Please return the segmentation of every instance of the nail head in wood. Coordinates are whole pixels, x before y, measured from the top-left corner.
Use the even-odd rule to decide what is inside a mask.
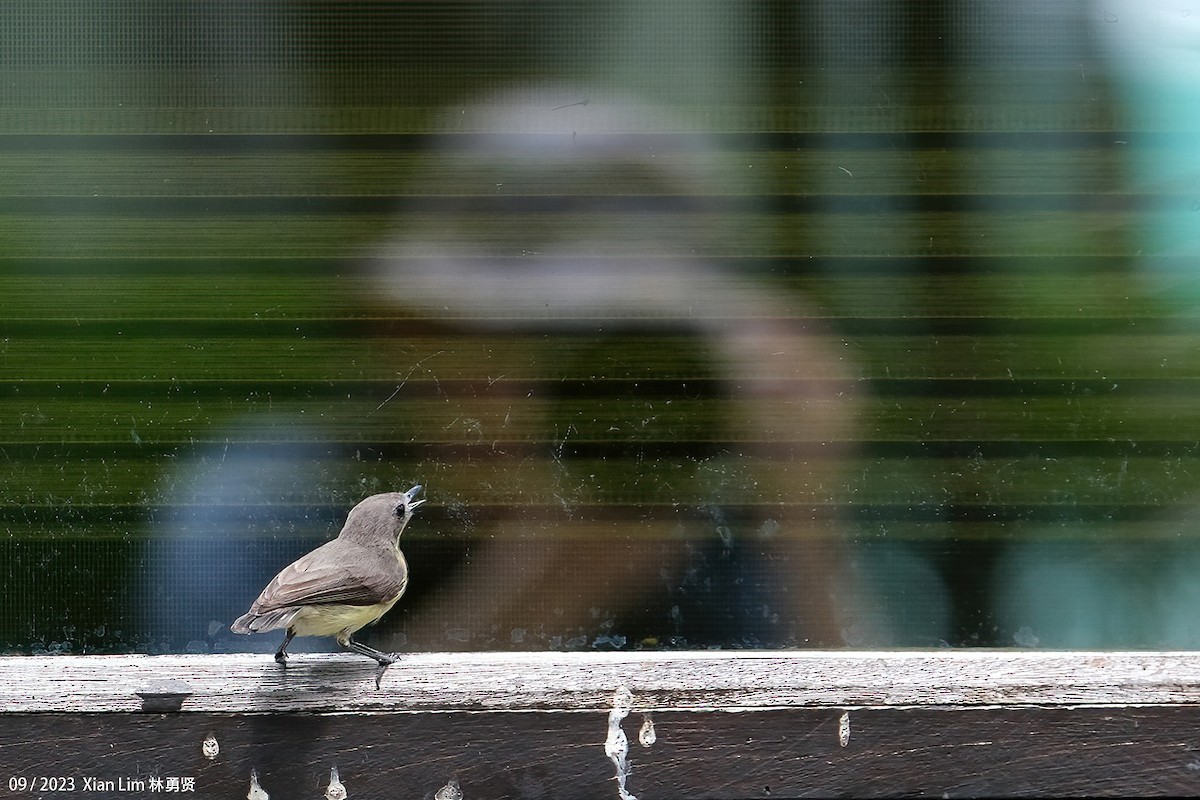
[[[178,680],[165,680],[148,684],[135,692],[141,699],[142,703],[141,710],[148,713],[168,713],[181,711],[183,701],[193,693],[190,685]]]

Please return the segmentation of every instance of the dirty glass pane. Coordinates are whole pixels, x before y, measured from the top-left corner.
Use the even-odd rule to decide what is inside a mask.
[[[358,500],[423,483],[426,500],[400,540],[411,570],[406,596],[363,640],[382,650],[984,646],[1200,647],[1200,555],[1194,533],[1200,474],[1200,335],[1200,5],[1187,2],[509,2],[202,2],[45,0],[0,6],[0,649],[13,653],[275,651],[282,633],[240,636],[228,628],[283,565],[334,535]],[[297,639],[292,650],[336,648],[328,639]]]

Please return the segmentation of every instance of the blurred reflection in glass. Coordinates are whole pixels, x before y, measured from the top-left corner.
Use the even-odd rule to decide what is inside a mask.
[[[139,605],[146,610],[148,649],[152,652],[250,650],[273,654],[282,636],[230,637],[230,604],[246,597],[255,581],[274,566],[280,569],[312,547],[297,531],[325,527],[335,536],[354,501],[347,501],[339,519],[315,508],[314,499],[344,497],[337,475],[325,467],[329,449],[309,440],[317,430],[295,415],[270,414],[245,417],[225,431],[232,436],[223,443],[197,449],[195,457],[184,461],[160,481],[158,502],[165,511],[163,519],[157,521],[156,538],[147,543],[142,573],[147,578]],[[295,652],[336,650],[320,640],[297,639]],[[263,441],[269,434],[277,443]]]
[[[347,510],[369,493],[427,485],[424,525],[404,534],[413,583],[372,644],[385,649],[808,645],[931,645],[951,638],[949,596],[927,549],[893,532],[886,519],[890,498],[861,483],[872,474],[853,444],[868,438],[857,403],[861,374],[826,317],[918,316],[928,309],[881,302],[871,281],[827,281],[837,309],[818,308],[799,289],[813,256],[882,257],[932,248],[933,232],[870,213],[842,213],[853,171],[843,163],[843,133],[907,130],[915,89],[894,68],[926,47],[891,33],[921,15],[881,2],[811,4],[630,3],[539,6],[535,25],[505,11],[413,36],[418,17],[336,51],[387,67],[363,87],[334,82],[326,104],[378,103],[379,118],[357,108],[349,118],[403,147],[434,131],[428,151],[388,161],[402,180],[372,179],[364,206],[396,192],[395,229],[345,244],[372,225],[366,214],[334,219],[332,243],[314,225],[311,244],[336,270],[366,248],[338,288],[367,286],[361,311],[342,301],[322,334],[340,346],[364,330],[363,315],[378,327],[337,351],[354,353],[327,387],[301,386],[294,404],[324,409],[299,420],[257,406],[253,423],[219,421],[206,436],[239,444],[176,464],[161,495],[193,509],[156,527],[148,592],[170,592],[169,607],[202,607],[204,624],[161,613],[162,638],[193,649],[274,648],[278,641],[236,641],[213,621],[233,620],[279,567],[313,546],[317,530],[333,536]],[[245,559],[214,583],[172,581],[196,539],[207,536],[212,560]],[[919,175],[902,147],[874,154],[885,186]],[[869,526],[842,515],[886,507],[869,546],[853,540]],[[773,131],[805,131],[798,163]],[[387,363],[396,383],[365,403],[379,388],[379,361]],[[263,502],[247,501],[247,483],[264,486]],[[912,202],[905,184],[884,205]],[[334,206],[354,193],[333,182]],[[242,520],[221,516],[225,504],[244,509]]]
[[[1200,301],[1200,276],[1195,258],[1200,255],[1200,3],[1159,0],[1121,0],[1092,4],[1092,24],[1105,47],[1118,80],[1120,126],[1131,133],[1121,144],[1130,152],[1130,190],[1147,195],[1151,204],[1139,237],[1139,259],[1157,295],[1171,302],[1186,302],[1193,312]]]
[[[407,213],[371,268],[394,309],[415,312],[440,329],[444,349],[458,342],[487,354],[474,367],[451,376],[439,366],[455,356],[429,357],[380,413],[413,414],[418,382],[435,382],[440,405],[424,424],[449,454],[439,474],[424,476],[435,503],[484,501],[497,514],[471,536],[482,545],[408,626],[409,641],[452,643],[456,629],[472,640],[491,637],[520,646],[591,644],[623,645],[630,639],[676,645],[841,644],[848,621],[847,601],[854,593],[831,500],[839,491],[854,412],[850,367],[804,302],[733,266],[739,242],[759,233],[743,229],[756,219],[747,181],[725,181],[732,171],[704,136],[661,134],[681,127],[658,108],[621,96],[602,96],[584,87],[548,87],[487,98],[460,111],[472,135],[443,137],[430,161],[472,165],[480,191],[470,199],[446,198],[435,213]],[[513,345],[530,340],[562,344],[532,351]],[[411,360],[396,352],[397,376],[406,376]],[[626,133],[638,129],[661,132],[651,138]]]
[[[994,586],[999,626],[1020,646],[1087,648],[1194,648],[1200,645],[1200,629],[1194,610],[1200,595],[1200,548],[1190,541],[1195,522],[1193,515],[1164,515],[1138,523],[1116,518],[1100,524],[1041,528],[1031,540],[1013,546],[997,565]],[[1200,301],[1200,4],[1152,1],[1120,0],[1090,4],[1090,21],[1117,80],[1120,104],[1112,145],[1127,155],[1126,191],[1139,197],[1133,266],[1151,295],[1191,329]],[[1144,457],[1111,459],[1112,468],[1101,470],[1093,461],[1074,492],[1088,485],[1110,485],[1115,495],[1135,491],[1139,502],[1151,503],[1165,493],[1169,501],[1192,503],[1183,485],[1190,470],[1190,447],[1182,442],[1176,451],[1153,455],[1163,448],[1152,442]],[[1157,354],[1164,377],[1169,377],[1182,351]],[[1130,530],[1129,538],[1109,536],[1104,528]],[[1173,340],[1190,353],[1195,347],[1191,337]],[[1147,401],[1143,412],[1152,419],[1158,407]],[[1139,476],[1154,475],[1159,468],[1166,477],[1156,481]]]

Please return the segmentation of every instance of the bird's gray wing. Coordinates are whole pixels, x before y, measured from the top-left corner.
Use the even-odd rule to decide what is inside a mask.
[[[320,547],[284,568],[267,586],[251,607],[250,614],[262,614],[275,609],[305,605],[337,604],[354,605],[373,605],[396,597],[403,592],[407,581],[406,571],[401,563],[379,558],[372,553],[367,554],[351,569],[341,563],[329,564],[328,551]]]

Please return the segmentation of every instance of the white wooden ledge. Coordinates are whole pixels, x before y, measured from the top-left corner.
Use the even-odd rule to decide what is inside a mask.
[[[408,653],[384,675],[381,690],[374,689],[374,664],[356,656],[337,654],[296,654],[285,669],[263,654],[216,655],[0,657],[0,712],[126,712],[143,710],[141,692],[163,688],[185,692],[181,712],[306,712],[611,710],[615,691],[623,688],[632,693],[634,707],[641,711],[765,710],[795,708],[1096,706],[1193,705],[1200,703],[1200,653],[941,650],[892,652],[811,651],[576,653]]]

